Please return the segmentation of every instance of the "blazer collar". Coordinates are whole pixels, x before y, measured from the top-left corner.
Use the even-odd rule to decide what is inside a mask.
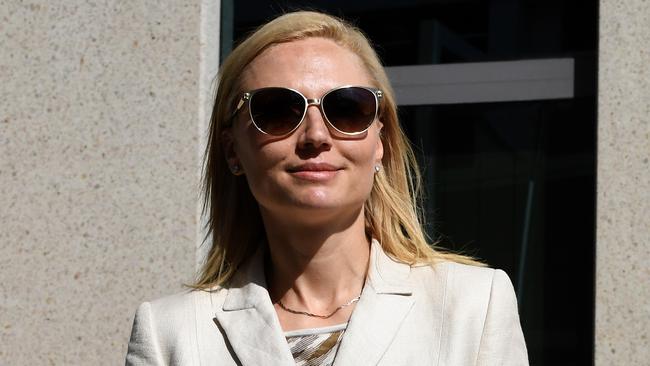
[[[227,293],[220,309],[215,312],[215,323],[225,335],[226,341],[243,365],[294,365],[295,363],[284,336],[268,292],[264,272],[264,252],[261,248],[235,275],[227,289]]]
[[[373,238],[371,245],[371,250],[368,274],[368,279],[371,285],[377,294],[393,294],[410,295],[412,292],[412,287],[407,280],[410,274],[411,268],[409,265],[395,261],[385,254],[379,242]]]
[[[228,288],[228,292],[222,307],[223,311],[234,311],[254,308],[257,306],[263,306],[262,302],[270,299],[267,289],[267,285],[264,270],[264,251],[261,247],[253,257],[242,266],[241,270],[236,272]]]
[[[338,366],[357,365],[376,365],[392,342],[405,318],[414,306],[413,287],[409,281],[410,266],[393,260],[385,254],[379,242],[372,240],[371,251],[367,284],[362,293],[361,297],[354,310],[338,350],[334,364]]]
[[[335,365],[373,365],[377,363],[391,343],[404,319],[414,305],[413,287],[408,280],[411,269],[409,265],[396,262],[386,255],[377,241],[372,240],[367,283],[362,292],[361,298],[356,305],[336,357]],[[229,345],[243,364],[286,365],[295,365],[267,289],[264,273],[264,250],[259,251],[236,273],[221,304],[215,303],[215,323],[226,337]]]

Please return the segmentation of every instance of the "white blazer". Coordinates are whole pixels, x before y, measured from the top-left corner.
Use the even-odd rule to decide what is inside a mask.
[[[414,267],[393,261],[383,251],[379,243],[372,241],[368,281],[354,310],[334,361],[335,366],[384,365],[427,365],[450,366],[479,365],[528,365],[527,351],[519,320],[516,298],[509,277],[502,271],[447,262],[431,266]],[[229,365],[295,365],[265,285],[262,254],[258,254],[235,275],[229,288],[217,288],[211,292],[189,291],[141,304],[136,312],[125,365],[195,365],[206,366]]]

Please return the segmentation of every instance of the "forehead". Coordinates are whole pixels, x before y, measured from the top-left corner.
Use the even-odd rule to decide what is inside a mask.
[[[331,40],[323,38],[308,38],[306,39],[273,45],[256,57],[245,69],[242,76],[242,86],[247,90],[273,86],[281,86],[294,88],[307,93],[323,92],[335,87],[346,85],[356,85],[371,86],[371,79],[359,56]]]

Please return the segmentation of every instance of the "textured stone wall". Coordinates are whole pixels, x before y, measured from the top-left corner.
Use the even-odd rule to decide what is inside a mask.
[[[201,1],[26,1],[0,0],[0,365],[122,365],[134,312],[140,302],[182,290],[181,284],[192,279],[195,266],[200,105],[200,39]]]
[[[600,0],[599,100],[598,123],[597,263],[596,286],[596,365],[647,365],[650,359],[650,71],[650,2],[642,0]]]

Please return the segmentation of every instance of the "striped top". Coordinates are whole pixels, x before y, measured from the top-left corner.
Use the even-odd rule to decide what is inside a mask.
[[[343,323],[337,325],[326,327],[303,329],[286,332],[284,334],[297,366],[332,366],[340,342],[347,327],[348,323]]]

